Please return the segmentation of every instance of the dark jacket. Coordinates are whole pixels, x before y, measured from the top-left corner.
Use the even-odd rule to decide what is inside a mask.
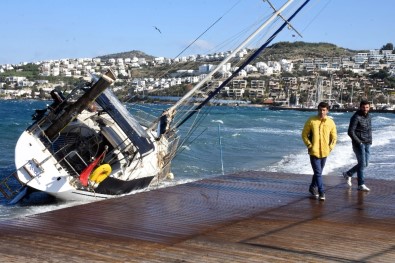
[[[358,110],[351,118],[348,130],[348,134],[351,138],[352,139],[352,143],[357,144],[362,144],[360,143],[368,144],[372,144],[372,133],[371,116],[369,113],[365,116],[362,112],[363,111]]]

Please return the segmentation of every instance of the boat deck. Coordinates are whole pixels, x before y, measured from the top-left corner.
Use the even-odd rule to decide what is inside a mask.
[[[368,193],[357,191],[355,185],[349,190],[341,176],[324,176],[327,201],[320,201],[310,198],[307,189],[312,176],[263,172],[242,172],[198,181],[120,198],[71,207],[16,219],[0,221],[0,262],[196,262],[395,262],[395,181],[390,181],[367,179],[367,184],[372,190]]]

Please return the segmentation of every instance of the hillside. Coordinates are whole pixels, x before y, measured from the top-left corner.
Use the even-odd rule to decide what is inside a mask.
[[[276,60],[285,59],[293,60],[307,58],[315,58],[348,56],[352,56],[360,52],[369,52],[366,50],[352,50],[339,47],[333,44],[327,43],[311,43],[299,41],[295,42],[279,42],[274,44],[270,46],[259,56],[258,61]],[[145,53],[141,51],[133,50],[132,51],[110,54],[98,57],[104,60],[111,58],[131,58],[133,57],[144,58],[147,60],[153,60],[154,56]]]
[[[365,50],[352,50],[339,47],[333,44],[327,43],[310,43],[298,41],[296,42],[279,42],[272,45],[267,48],[264,53],[260,55],[260,60],[266,61],[269,60],[278,60],[282,58],[292,60],[307,58],[313,58],[336,57],[344,57],[356,55],[357,53],[364,52],[368,52]]]
[[[147,60],[153,60],[154,56],[149,55],[141,51],[136,50],[132,50],[132,51],[118,53],[110,54],[102,56],[96,57],[104,60],[106,60],[110,58],[131,58],[135,57],[140,58],[144,58]]]
[[[321,58],[325,57],[329,58],[334,57],[350,57],[361,52],[369,52],[366,50],[353,50],[347,49],[328,43],[310,43],[298,41],[299,42],[278,42],[268,47],[253,63],[260,61],[277,61],[281,59],[296,60],[300,60],[306,58]],[[133,69],[133,77],[145,77],[149,76],[154,77],[163,76],[167,73],[170,73],[180,68],[196,68],[201,64],[209,62],[205,61],[197,61],[195,62],[184,62],[179,64],[169,65],[158,65],[154,67],[143,67],[139,69]],[[0,77],[15,76],[25,76],[32,80],[43,77],[39,75],[39,67],[32,64],[25,66],[17,66],[14,70],[10,70],[0,73]],[[135,57],[140,58],[144,58],[148,61],[152,61],[155,57],[147,54],[141,51],[133,50],[132,51],[110,54],[98,57],[104,60],[111,58],[131,58]],[[49,79],[57,79],[61,77],[52,77]],[[215,64],[218,61],[212,61],[211,63]]]

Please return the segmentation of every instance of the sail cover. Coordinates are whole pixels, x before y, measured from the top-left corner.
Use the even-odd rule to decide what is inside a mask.
[[[112,91],[107,89],[95,100],[114,120],[131,141],[138,150],[141,155],[144,155],[148,153],[154,148],[153,144],[150,140],[148,134],[138,122],[127,110],[116,97]]]

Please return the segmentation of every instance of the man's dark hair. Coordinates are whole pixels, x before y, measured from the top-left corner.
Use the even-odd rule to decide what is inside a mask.
[[[370,103],[368,100],[364,99],[360,101],[360,106],[369,105]]]
[[[325,108],[329,110],[329,104],[326,102],[320,102],[318,106],[318,108]]]

